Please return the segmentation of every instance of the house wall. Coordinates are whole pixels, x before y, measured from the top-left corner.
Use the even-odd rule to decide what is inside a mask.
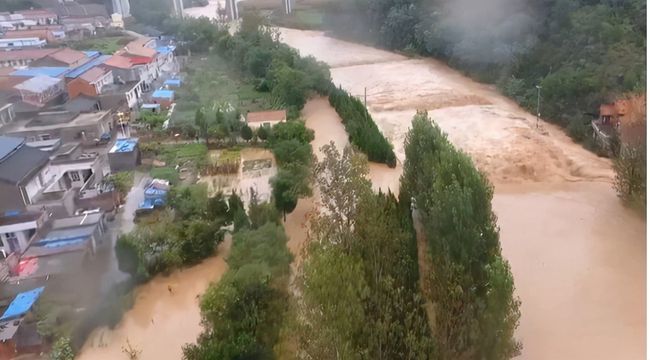
[[[67,85],[69,98],[72,99],[82,94],[93,97],[97,96],[99,94],[95,86],[91,84],[80,78],[77,78],[70,81]]]
[[[38,105],[42,105],[53,99],[59,95],[64,91],[65,87],[63,81],[62,81],[52,86],[41,92],[35,92],[28,90],[19,89],[21,96],[22,100],[28,103]]]
[[[273,126],[283,121],[266,121],[264,122],[249,122],[247,123],[248,125],[251,129],[256,129],[264,125],[264,124],[268,124],[269,126]]]
[[[124,69],[109,67],[108,66],[105,68],[111,69],[113,73],[114,79],[117,80],[118,78],[125,82],[133,81],[137,81],[140,80],[140,75],[139,70],[134,68],[130,69]]]
[[[16,237],[18,249],[15,249],[17,253],[21,253],[26,250],[30,242],[30,233],[28,230],[10,232]],[[2,243],[4,251],[8,254],[15,251],[11,251],[11,247],[9,244],[9,232],[4,233],[0,233],[0,239]]]
[[[102,88],[106,85],[111,84],[114,82],[114,78],[113,73],[112,71],[108,71],[105,75],[95,82],[94,85],[98,94],[102,94]]]

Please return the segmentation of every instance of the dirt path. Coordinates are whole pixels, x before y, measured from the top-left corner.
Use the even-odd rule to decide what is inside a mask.
[[[548,124],[536,130],[534,118],[488,86],[476,83],[434,60],[413,60],[381,50],[328,38],[317,32],[282,29],[283,41],[307,54],[329,63],[334,81],[356,95],[362,95],[365,86],[368,90],[368,104],[375,120],[394,145],[399,159],[403,160],[403,140],[416,109],[426,109],[454,144],[470,154],[480,169],[486,172],[496,186],[493,204],[501,231],[503,253],[510,262],[522,305],[522,319],[516,336],[525,344],[521,359],[643,359],[645,355],[645,269],[646,263],[645,222],[622,207],[611,187],[612,174],[610,161],[595,156],[570,140],[560,129]],[[324,144],[333,138],[337,143],[347,139],[338,117],[324,99],[309,101],[304,111],[308,126],[316,131],[315,144]],[[397,191],[401,169],[389,169],[380,165],[372,165],[371,177],[375,186]]]
[[[136,290],[135,306],[126,313],[115,329],[100,328],[93,331],[76,359],[105,360],[125,359],[126,355],[121,351],[127,340],[135,348],[141,350],[139,360],[177,360],[182,358],[182,346],[187,343],[194,342],[202,330],[200,322],[199,298],[205,291],[211,282],[218,281],[227,269],[225,258],[229,252],[231,241],[229,237],[219,247],[218,254],[193,267],[174,272],[169,276],[158,276]],[[169,293],[167,286],[171,286],[173,293]]]

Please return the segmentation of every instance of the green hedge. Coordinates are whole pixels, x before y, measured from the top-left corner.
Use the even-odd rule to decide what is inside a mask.
[[[369,160],[374,162],[385,163],[392,168],[396,166],[396,158],[391,144],[380,131],[364,105],[360,100],[339,88],[333,88],[330,92],[329,97],[329,101],[342,119],[351,143],[367,155]]]

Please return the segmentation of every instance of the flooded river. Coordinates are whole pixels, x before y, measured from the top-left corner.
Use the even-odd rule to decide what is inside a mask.
[[[362,95],[366,87],[369,108],[380,128],[391,140],[401,161],[404,157],[403,140],[416,109],[428,109],[430,115],[448,134],[451,141],[470,154],[478,167],[488,175],[496,187],[493,204],[501,231],[503,253],[510,261],[522,307],[521,323],[516,335],[525,344],[521,359],[641,359],[645,357],[646,312],[645,271],[646,264],[645,221],[621,206],[611,186],[613,174],[609,160],[596,157],[571,141],[560,129],[546,123],[536,128],[534,118],[489,86],[476,83],[434,60],[413,59],[368,47],[329,38],[318,32],[282,29],[282,39],[305,55],[312,55],[330,65],[334,81],[356,95]],[[308,101],[303,113],[309,127],[315,130],[314,150],[331,140],[341,147],[347,142],[347,137],[337,115],[324,98]],[[375,187],[397,191],[401,171],[373,163],[370,175]],[[302,200],[286,224],[289,233],[300,234],[310,207],[309,200]],[[293,252],[298,254],[304,235],[299,235],[289,241]]]
[[[610,162],[591,154],[572,142],[560,129],[545,123],[537,129],[534,118],[489,86],[471,81],[437,61],[426,59],[411,59],[392,53],[329,38],[318,32],[282,29],[282,40],[304,53],[330,63],[333,80],[356,95],[363,95],[366,88],[369,108],[380,128],[393,143],[400,161],[404,160],[403,140],[416,109],[427,109],[432,118],[448,133],[451,141],[470,154],[479,168],[488,174],[496,187],[493,204],[501,231],[503,253],[510,261],[522,307],[521,325],[516,333],[524,343],[523,359],[641,359],[645,357],[645,270],[646,264],[645,221],[623,208],[611,187],[612,174]],[[125,358],[120,352],[128,337],[133,346],[142,350],[141,359],[179,359],[183,343],[194,341],[201,330],[196,296],[225,271],[224,255],[227,249],[220,249],[220,255],[192,268],[156,279],[138,289],[136,303],[115,330],[100,329],[94,332],[82,351],[80,359],[108,359]],[[303,113],[309,127],[315,130],[316,138],[312,144],[315,150],[332,140],[340,147],[347,143],[347,137],[338,117],[324,98],[308,101]],[[305,238],[306,223],[314,204],[313,199],[302,199],[285,224],[290,240],[288,245],[299,261]],[[370,174],[375,188],[397,192],[401,166],[392,169],[373,163]],[[212,7],[187,11],[193,16],[212,15]],[[169,283],[176,289],[171,296],[166,290]]]

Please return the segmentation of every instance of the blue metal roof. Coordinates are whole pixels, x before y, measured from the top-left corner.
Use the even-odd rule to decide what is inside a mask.
[[[162,46],[156,47],[156,51],[164,55],[166,55],[174,51],[176,47],[172,45],[168,45],[170,46]]]
[[[38,299],[44,290],[44,287],[40,287],[32,290],[20,293],[16,296],[4,313],[0,319],[0,321],[9,319],[19,317],[27,313]]]
[[[83,51],[83,53],[85,53],[87,57],[92,58],[93,58],[100,55],[101,53],[98,51],[92,50],[88,50],[90,51]]]
[[[181,86],[181,80],[179,79],[169,79],[164,82],[164,85],[179,86]]]
[[[166,90],[161,89],[154,91],[152,95],[153,98],[160,98],[173,99],[174,95],[174,91],[170,90]]]
[[[109,152],[111,153],[130,152],[134,151],[135,147],[138,142],[138,138],[124,138],[122,139],[117,139],[114,145],[110,150]]]
[[[67,78],[76,78],[80,76],[87,71],[94,67],[103,63],[111,57],[110,55],[103,55],[91,60],[86,63],[79,66],[71,71],[64,76]]]
[[[41,75],[43,75],[55,78],[67,73],[70,69],[66,67],[32,67],[30,68],[17,70],[11,73],[12,76],[20,76],[35,77]]]
[[[92,225],[88,226],[84,226],[69,228],[52,230],[41,240],[35,243],[36,246],[44,246],[50,248],[52,248],[73,245],[83,242],[89,238],[95,230],[96,225]]]

